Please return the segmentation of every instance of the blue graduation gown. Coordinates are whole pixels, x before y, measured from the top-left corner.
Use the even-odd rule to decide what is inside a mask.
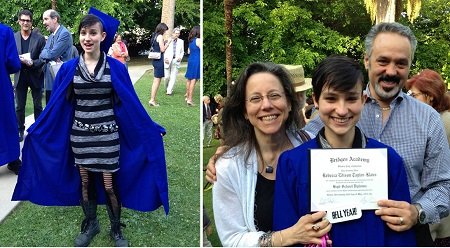
[[[10,27],[0,24],[0,100],[0,166],[6,164],[19,158],[20,152],[20,146],[18,132],[18,127],[16,119],[13,88],[9,75],[18,72],[21,68],[21,64],[17,50],[12,29]]]
[[[310,155],[309,150],[319,148],[317,138],[298,147],[284,153],[280,156],[277,169],[277,177],[275,189],[273,225],[274,231],[283,229],[293,226],[304,214],[310,214],[310,165],[309,167]],[[333,246],[357,246],[361,247],[374,246],[416,246],[415,234],[413,230],[398,232],[391,230],[379,216],[375,215],[375,210],[364,210],[360,219],[333,224],[330,233],[330,238],[333,242]],[[405,169],[401,157],[391,148],[375,140],[369,138],[367,143],[366,148],[388,148],[388,193],[389,199],[410,202],[410,196]]]
[[[74,165],[74,159],[70,143],[70,131],[72,126],[74,114],[74,102],[67,101],[66,96],[68,87],[72,82],[79,59],[77,58],[64,63],[56,77],[51,100],[35,123],[27,130],[28,134],[22,152],[23,166],[19,174],[12,200],[28,200],[36,204],[50,206],[67,206],[78,205],[81,197],[81,183],[78,169]],[[119,99],[114,104],[114,111],[119,128],[120,150],[119,170],[116,177],[119,193],[123,206],[132,209],[142,211],[152,211],[163,205],[167,215],[169,210],[167,174],[162,136],[165,132],[164,128],[153,122],[140,102],[134,89],[128,73],[124,65],[117,60],[107,57],[111,70],[111,77],[113,89]],[[98,200],[99,204],[105,204],[104,190],[101,186],[101,180],[96,180]],[[97,173],[99,178],[102,173]]]

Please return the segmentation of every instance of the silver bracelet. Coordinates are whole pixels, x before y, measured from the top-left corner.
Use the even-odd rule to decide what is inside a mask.
[[[259,241],[259,243],[258,241],[260,247],[272,247],[272,234],[274,233],[270,232],[267,232],[269,233],[265,233],[260,236]]]

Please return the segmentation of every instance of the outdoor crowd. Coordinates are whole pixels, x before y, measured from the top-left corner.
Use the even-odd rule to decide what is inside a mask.
[[[151,90],[149,105],[156,107],[161,105],[155,101],[159,87],[163,77],[165,81],[166,91],[166,96],[173,96],[173,90],[180,65],[184,55],[184,41],[178,37],[180,36],[180,29],[175,27],[170,38],[166,39],[164,38],[168,36],[168,26],[164,23],[159,23],[156,28],[150,39],[151,41],[151,46],[148,58],[152,59],[154,78]],[[185,76],[187,80],[186,82],[185,101],[188,106],[194,106],[193,97],[196,81],[200,79],[200,51],[202,46],[202,42],[200,36],[200,26],[194,26],[191,30],[188,37],[188,53],[190,54],[188,60],[187,69]]]
[[[209,160],[206,172],[206,180],[212,184],[213,214],[218,235],[223,246],[445,246],[450,246],[450,148],[450,95],[443,79],[436,71],[425,69],[408,79],[418,42],[409,27],[393,22],[374,25],[365,38],[364,66],[368,76],[366,80],[359,62],[345,56],[334,55],[326,58],[315,68],[311,79],[304,79],[303,67],[259,62],[248,65],[232,85],[229,97],[219,104],[218,121],[214,120],[209,97],[204,96],[203,119],[203,147],[210,146],[212,122],[218,123],[220,134],[220,146]],[[333,192],[344,195],[355,190],[340,189],[342,180],[356,187],[355,179],[340,178],[327,195],[318,195],[330,180],[333,163],[340,160],[331,154],[367,156],[382,150],[384,155],[372,155],[384,163],[374,163],[366,166],[378,167],[375,173],[355,173],[363,171],[358,167],[353,167],[353,172],[363,178],[378,176],[384,183],[372,188],[372,193],[386,188],[382,198],[374,199],[363,197],[334,197]],[[305,91],[312,87],[313,107],[305,108],[306,98]],[[358,180],[367,186],[372,179]],[[204,246],[210,245],[204,232]],[[341,204],[352,208],[340,209]],[[322,173],[315,177],[317,169]]]
[[[303,66],[256,62],[247,66],[233,84],[228,97],[214,96],[214,106],[209,96],[203,96],[203,147],[210,147],[212,138],[220,139],[220,146],[207,165],[206,178],[213,186],[212,191],[215,226],[223,246],[450,246],[450,97],[445,82],[436,70],[425,69],[408,79],[418,42],[409,27],[393,22],[374,25],[365,38],[364,66],[368,76],[367,81],[359,62],[342,55],[329,56],[319,63],[310,78],[305,78]],[[152,211],[162,206],[169,213],[167,174],[163,144],[164,128],[152,120],[140,102],[132,84],[127,68],[129,57],[127,46],[118,32],[119,20],[92,7],[78,25],[80,53],[74,47],[71,33],[61,24],[60,15],[54,9],[42,13],[42,21],[50,35],[47,39],[33,27],[33,13],[24,9],[17,14],[20,30],[14,33],[10,27],[0,24],[0,104],[0,165],[6,164],[18,177],[12,200],[27,201],[46,206],[81,206],[84,216],[74,246],[88,246],[100,230],[97,214],[97,204],[105,204],[111,225],[110,234],[118,247],[130,245],[122,233],[121,213],[122,207],[140,211]],[[374,156],[383,163],[372,163],[366,166],[378,167],[377,174],[361,173],[386,183],[370,190],[386,197],[381,199],[317,196],[326,180],[313,176],[317,168],[325,168],[313,154],[332,157],[333,151],[370,156],[379,151],[382,156]],[[155,98],[163,77],[166,81],[166,96],[171,97],[184,51],[184,41],[179,38],[181,29],[175,28],[169,36],[167,24],[159,23],[149,41],[154,77],[150,95],[149,106],[159,106]],[[200,79],[200,55],[202,43],[199,26],[194,26],[189,33],[185,99],[187,106],[194,106],[193,94],[196,81]],[[35,120],[24,139],[25,123],[25,104],[29,87],[32,93]],[[306,91],[312,88],[311,106],[307,107]],[[203,247],[210,245],[205,231]],[[42,107],[43,91],[46,97],[46,108]],[[20,158],[20,144],[23,140],[22,162]],[[331,169],[323,169],[321,175],[328,175]],[[345,194],[349,190],[337,189],[338,194]],[[320,206],[317,197],[328,203]],[[14,73],[14,88],[9,75]],[[370,185],[368,178],[363,184]],[[361,172],[361,167],[352,171]],[[344,212],[347,218],[339,217]]]
[[[110,234],[116,246],[129,246],[128,240],[122,235],[121,211],[123,207],[141,211],[152,211],[163,205],[166,215],[169,211],[167,175],[163,142],[164,128],[152,120],[138,98],[127,70],[129,58],[127,47],[118,31],[120,23],[117,19],[91,7],[88,14],[82,17],[78,27],[79,43],[82,49],[79,55],[73,43],[72,35],[61,23],[60,13],[51,9],[42,13],[42,21],[50,35],[46,39],[33,25],[33,12],[22,9],[18,14],[19,31],[14,34],[10,27],[0,24],[0,68],[1,86],[0,157],[0,165],[5,165],[19,177],[11,200],[16,201],[27,201],[46,206],[81,206],[84,215],[79,234],[75,237],[74,246],[87,246],[100,231],[97,215],[97,204],[105,204],[111,225]],[[195,26],[189,37],[197,48],[197,65],[188,65],[187,77],[194,85],[200,74],[199,59],[199,28]],[[29,87],[33,100],[35,121],[27,131],[27,135],[24,140],[25,122],[25,105]],[[161,36],[169,28],[161,22],[152,37],[162,42]],[[173,38],[159,52],[169,49],[176,53],[175,46],[177,35],[177,29]],[[180,50],[173,58],[176,71],[183,55]],[[159,61],[171,64],[172,53],[170,58],[162,56]],[[192,104],[192,91],[190,83],[187,98]],[[42,97],[45,90],[46,106],[42,108]],[[20,158],[20,144],[23,140],[22,162]],[[14,74],[14,86],[10,79],[10,74]],[[195,49],[190,45],[192,58]],[[155,79],[158,72],[155,65]],[[154,65],[159,62],[153,60]]]

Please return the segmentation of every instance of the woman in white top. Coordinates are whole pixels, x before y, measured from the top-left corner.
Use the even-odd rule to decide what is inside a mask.
[[[324,217],[325,212],[318,212],[311,215],[305,215],[292,227],[272,233],[272,221],[273,197],[278,157],[284,151],[292,148],[301,144],[304,136],[298,132],[299,118],[298,114],[299,104],[294,91],[289,74],[283,67],[272,63],[255,63],[248,66],[240,76],[232,90],[231,96],[223,108],[224,144],[228,149],[217,161],[216,165],[217,175],[217,180],[213,188],[213,203],[214,217],[217,231],[223,246],[289,246],[297,243],[301,240],[310,243],[321,244],[320,238],[330,230],[331,226],[327,220],[315,223]],[[311,230],[312,223],[319,224],[322,228],[318,231]]]

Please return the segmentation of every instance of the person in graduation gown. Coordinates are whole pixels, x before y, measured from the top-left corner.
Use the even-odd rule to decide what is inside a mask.
[[[279,159],[275,189],[273,224],[274,230],[281,230],[292,225],[300,218],[308,218],[311,213],[311,191],[310,164],[310,149],[345,148],[387,148],[388,199],[411,202],[406,174],[402,159],[394,149],[375,140],[366,137],[356,125],[361,115],[366,97],[363,93],[364,78],[358,63],[349,58],[342,56],[333,56],[327,58],[319,64],[312,77],[314,103],[325,126],[317,135],[315,139],[282,154]],[[393,231],[381,217],[376,215],[374,210],[362,210],[362,217],[358,219],[332,224],[331,230],[327,236],[323,234],[322,239],[328,236],[334,246],[416,246],[415,233],[412,229],[404,231]],[[322,232],[325,226],[320,222],[304,226],[304,234]],[[309,244],[312,240],[304,238],[299,244]],[[404,225],[402,216],[399,218],[398,226]]]
[[[49,206],[72,206],[81,204],[85,217],[81,226],[81,231],[75,241],[75,246],[87,246],[99,231],[99,225],[96,215],[97,204],[106,204],[111,225],[110,235],[115,240],[116,246],[128,246],[128,242],[122,235],[120,222],[121,206],[140,211],[152,211],[163,205],[167,215],[169,210],[167,175],[162,137],[165,133],[164,128],[153,122],[139,101],[126,68],[122,63],[105,55],[119,24],[119,22],[92,8],[89,15],[84,16],[79,25],[80,43],[84,51],[80,57],[64,63],[56,77],[51,100],[39,118],[28,130],[28,134],[23,150],[23,166],[13,196],[13,200],[28,200],[37,204]]]
[[[1,166],[18,159],[20,154],[20,149],[18,129],[16,119],[14,104],[14,98],[13,87],[11,82],[10,75],[17,72],[21,69],[21,64],[17,50],[12,29],[5,25],[0,23],[0,79],[1,77],[0,86],[0,116],[2,117],[0,120],[0,166]]]

